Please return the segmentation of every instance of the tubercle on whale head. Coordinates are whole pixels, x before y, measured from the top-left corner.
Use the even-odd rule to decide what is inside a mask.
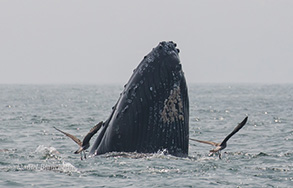
[[[177,44],[172,41],[168,42],[162,41],[164,42],[160,42],[157,48],[159,49],[159,53],[161,56],[165,56],[169,59],[166,64],[165,66],[169,66],[168,67],[177,69],[178,70],[176,71],[181,70],[181,66],[180,62],[179,55],[180,50],[177,48]]]
[[[177,47],[176,49],[177,45],[177,44],[172,41],[166,42],[167,41],[164,41],[160,42],[158,46],[152,49],[151,53],[155,54],[157,57],[160,56],[168,56],[173,55],[178,58],[180,57],[178,55],[180,51]],[[144,60],[145,59],[151,54],[147,54],[149,55],[144,56]]]
[[[177,47],[177,44],[172,41],[167,42],[163,41],[161,42],[160,42],[158,46],[155,48],[154,49],[154,50],[158,49],[159,54],[165,56],[163,55],[174,56],[174,58],[178,58],[179,60],[179,56],[178,55],[180,51]]]
[[[158,46],[152,49],[152,50],[146,57],[145,55],[143,60],[145,64],[149,64],[154,66],[158,66],[158,64],[161,64],[161,67],[169,68],[169,71],[177,71],[175,72],[182,70],[182,68],[180,62],[179,53],[181,51],[177,48],[177,44],[172,41],[167,42],[165,41],[161,41]],[[156,61],[156,59],[160,59],[160,61]]]

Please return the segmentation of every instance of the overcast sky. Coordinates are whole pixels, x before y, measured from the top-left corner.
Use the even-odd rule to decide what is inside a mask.
[[[91,84],[116,83],[123,84],[127,82],[133,71],[146,54],[161,41],[172,41],[176,42],[180,51],[180,57],[184,72],[188,83],[293,83],[293,0],[287,0],[194,0],[187,1],[175,0],[150,0],[140,1],[136,0],[98,1],[50,0],[46,1],[32,0],[21,1],[9,0],[0,0],[0,83],[50,84],[55,83],[59,84],[70,83]]]

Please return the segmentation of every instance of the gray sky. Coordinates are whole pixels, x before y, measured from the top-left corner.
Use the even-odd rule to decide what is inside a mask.
[[[35,84],[50,83],[71,83],[91,84],[114,83],[123,84],[127,82],[133,71],[146,54],[162,40],[171,40],[177,43],[184,72],[188,83],[204,83],[208,82],[217,83],[293,83],[293,0],[221,0],[192,0],[188,1],[170,0],[154,0],[140,1],[136,0],[98,1],[50,0],[46,1],[32,0],[21,1],[7,0],[0,0],[0,83],[31,83]]]

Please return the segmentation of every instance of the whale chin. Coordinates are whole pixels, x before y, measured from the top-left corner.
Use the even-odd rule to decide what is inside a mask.
[[[90,151],[90,155],[97,155],[109,152],[126,152],[153,153],[162,150],[167,150],[169,154],[177,156],[188,156],[189,132],[189,102],[186,82],[179,57],[179,51],[176,47],[176,44],[172,42],[161,42],[158,46],[153,49],[149,54],[145,56],[133,73],[123,90],[117,102],[114,106],[111,114],[105,122],[101,131]]]

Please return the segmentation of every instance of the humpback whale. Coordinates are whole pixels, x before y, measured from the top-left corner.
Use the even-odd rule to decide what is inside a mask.
[[[153,153],[162,150],[166,150],[169,154],[177,156],[188,156],[189,134],[189,105],[188,90],[179,57],[179,50],[174,42],[161,42],[147,55],[143,59],[135,70],[125,86],[117,102],[112,108],[112,112],[109,117],[103,124],[98,136],[90,151],[90,156],[100,155],[109,152],[126,152]]]
[[[227,136],[226,137],[221,143],[218,143],[210,141],[204,141],[190,138],[190,140],[195,141],[202,143],[208,144],[212,145],[216,147],[215,149],[210,150],[211,154],[216,153],[220,154],[219,155],[219,159],[221,159],[221,155],[220,151],[226,148],[227,144],[227,141],[235,134],[246,124],[248,117],[246,117],[242,122],[237,125],[231,133]]]

